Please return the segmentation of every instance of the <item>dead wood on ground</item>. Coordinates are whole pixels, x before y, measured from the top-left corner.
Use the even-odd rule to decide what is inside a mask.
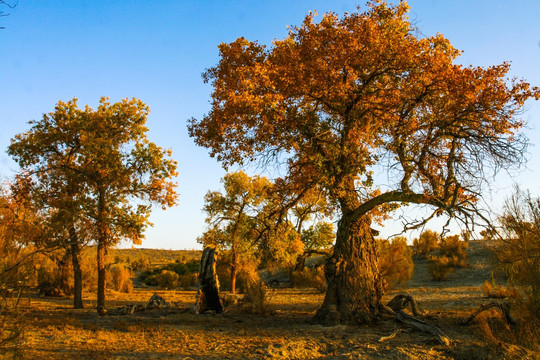
[[[506,321],[509,325],[514,326],[517,324],[516,320],[511,316],[510,311],[510,303],[506,302],[491,302],[485,303],[480,305],[478,309],[473,312],[470,316],[464,323],[466,325],[470,325],[479,314],[490,309],[494,308],[500,310],[504,317]]]
[[[434,335],[439,342],[449,347],[451,340],[439,328],[416,317],[419,316],[418,308],[414,299],[409,295],[400,294],[394,297],[387,305],[383,307],[383,312],[389,315],[393,315],[400,322],[421,331]],[[409,315],[402,310],[410,304],[412,313],[416,316]],[[396,332],[388,337],[383,337],[380,341],[388,340],[396,336],[400,332]]]

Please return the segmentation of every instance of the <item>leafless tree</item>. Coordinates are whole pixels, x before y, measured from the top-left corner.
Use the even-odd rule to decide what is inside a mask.
[[[5,0],[0,0],[0,6],[5,6],[11,9],[15,8],[18,4],[18,1],[13,2],[3,1]],[[10,14],[5,12],[4,10],[0,10],[0,17],[2,17],[9,16]],[[5,29],[5,27],[1,26],[0,25],[0,29]]]

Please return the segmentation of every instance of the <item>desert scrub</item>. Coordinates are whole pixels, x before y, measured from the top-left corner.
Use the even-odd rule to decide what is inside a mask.
[[[181,276],[188,275],[192,277],[198,272],[199,268],[199,260],[188,260],[184,263],[179,260],[175,261],[177,262],[167,264],[162,266],[152,268],[141,271],[138,277],[140,281],[144,283],[149,286],[163,286],[163,279],[164,275],[162,275],[164,271],[167,273],[173,273],[177,275],[176,279],[177,283]]]
[[[62,257],[58,251],[47,256],[41,256],[37,270],[37,287],[42,294],[59,296],[68,295],[73,293],[73,281],[70,262],[66,260],[66,257]]]
[[[515,304],[515,309],[520,320],[520,325],[518,333],[519,343],[537,351],[540,347],[540,207],[540,197],[533,197],[530,193],[517,188],[514,194],[505,202],[504,213],[500,218],[502,229],[500,244],[497,250],[497,257],[498,267],[504,271],[510,285],[515,292],[514,298]]]
[[[387,240],[379,240],[379,266],[381,274],[386,281],[387,286],[391,288],[397,285],[404,285],[407,281],[411,279],[414,271],[414,264],[412,256],[412,251],[407,244],[407,239],[404,237],[395,237],[391,242]]]
[[[435,249],[431,245],[428,247],[433,249],[428,253],[426,255],[428,262],[428,269],[434,280],[439,281],[445,280],[449,274],[453,272],[455,267],[463,267],[467,266],[468,260],[467,255],[468,243],[460,240],[460,235],[451,235],[449,236],[437,239]],[[426,249],[427,247],[425,246],[420,248]],[[433,234],[428,237],[431,239]],[[430,239],[428,243],[432,243]],[[428,242],[426,239],[424,242]]]
[[[196,273],[192,273],[194,274],[182,275],[179,278],[179,283],[183,290],[188,290],[196,286],[197,278],[198,275]]]
[[[177,273],[170,271],[166,270],[162,270],[162,272],[156,276],[157,283],[160,287],[164,289],[171,290],[177,288],[179,283],[179,276]]]
[[[428,254],[436,250],[438,247],[439,234],[437,232],[430,230],[425,230],[420,234],[419,238],[415,238],[413,241],[413,245],[414,251],[416,256],[422,258],[427,258]]]
[[[509,297],[515,297],[516,293],[509,288],[495,282],[494,277],[490,280],[486,280],[482,285],[481,290],[485,297],[490,298],[501,299]]]
[[[269,290],[265,283],[260,279],[259,274],[255,271],[250,271],[248,272],[244,271],[242,275],[246,281],[247,286],[246,293],[244,297],[243,302],[247,311],[256,314],[263,315],[267,315],[268,313]]]
[[[130,262],[130,266],[133,271],[143,271],[149,268],[150,266],[150,261],[147,256],[143,255],[141,255],[136,259]]]
[[[442,255],[451,258],[452,266],[457,267],[466,267],[468,262],[467,251],[469,244],[465,241],[461,241],[459,235],[453,235],[442,238],[439,242],[439,250]]]
[[[446,279],[448,275],[454,271],[454,265],[452,267],[453,259],[449,258],[446,256],[436,256],[430,255],[428,258],[428,269],[434,281],[441,281]]]
[[[296,271],[292,272],[291,279],[292,286],[296,288],[315,288],[323,293],[326,289],[326,281],[324,273],[324,266],[320,266],[312,269],[307,267],[300,271]]]
[[[108,282],[108,286],[116,291],[124,293],[131,293],[133,289],[133,284],[131,278],[132,275],[130,270],[121,264],[112,264],[108,269],[108,274],[107,278]]]

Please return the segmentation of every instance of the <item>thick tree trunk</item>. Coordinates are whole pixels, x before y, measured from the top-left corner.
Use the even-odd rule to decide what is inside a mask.
[[[223,309],[219,295],[219,283],[216,271],[216,259],[215,248],[208,246],[204,250],[201,258],[200,269],[197,281],[197,286],[198,290],[196,298],[196,313],[199,314],[209,310],[214,311],[217,313],[221,313]]]
[[[75,309],[83,309],[82,294],[82,273],[80,264],[79,260],[80,256],[80,247],[76,231],[73,225],[69,230],[71,252],[72,258],[73,271],[74,281],[74,299],[73,305]]]
[[[336,239],[336,243],[333,255],[327,261],[325,268],[325,273],[327,281],[327,290],[325,300],[315,316],[314,321],[327,326],[331,326],[339,324],[362,323],[372,323],[378,319],[381,307],[381,299],[383,292],[383,281],[379,273],[377,247],[371,231],[371,219],[366,215],[356,219],[351,215],[345,214],[339,222]]]

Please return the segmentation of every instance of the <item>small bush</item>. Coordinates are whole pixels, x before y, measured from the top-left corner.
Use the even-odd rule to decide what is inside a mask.
[[[324,273],[324,269],[322,265],[318,267],[313,269],[306,267],[301,271],[293,271],[291,278],[292,286],[298,288],[315,288],[322,292],[326,291],[326,279]]]
[[[454,260],[443,255],[444,256],[428,256],[428,269],[433,279],[437,281],[441,281],[446,279],[448,275],[454,271],[454,266],[452,265]]]
[[[505,342],[515,342],[515,337],[510,328],[502,313],[496,309],[490,309],[479,314],[474,320],[472,324],[473,330],[490,344],[493,346],[493,356],[497,351],[496,347],[501,345],[501,340]]]
[[[247,307],[248,311],[256,314],[265,315],[268,313],[268,288],[260,278],[256,271],[249,272],[243,271],[243,275],[247,282],[247,286],[246,293],[244,297],[244,303]]]
[[[437,232],[430,230],[425,230],[420,234],[419,238],[413,239],[413,246],[416,256],[422,258],[426,258],[431,252],[435,251],[438,247],[439,234]]]
[[[182,289],[187,290],[196,286],[197,278],[198,274],[196,273],[192,273],[194,274],[181,275],[179,278],[179,282]]]
[[[506,202],[503,216],[499,219],[502,226],[502,240],[497,252],[499,267],[503,269],[514,292],[515,308],[516,316],[521,320],[517,335],[519,343],[536,351],[540,350],[540,209],[540,197],[533,197],[530,193],[516,189],[515,193]]]
[[[170,290],[174,289],[178,287],[179,275],[174,272],[166,270],[162,270],[160,274],[156,275],[156,279],[157,283],[160,287],[165,289]]]
[[[448,257],[452,259],[452,266],[457,267],[463,267],[467,266],[468,259],[467,256],[467,250],[469,246],[468,242],[460,240],[460,235],[453,235],[443,238],[439,243],[439,250],[442,255]]]
[[[140,257],[132,261],[130,265],[132,270],[135,271],[139,271],[148,269],[150,266],[150,261],[147,256],[143,255],[140,256]]]
[[[59,259],[52,259],[48,257],[43,257],[40,262],[40,265],[37,270],[37,285],[40,292],[45,295],[52,296],[59,296],[68,295],[73,293],[73,278],[69,264],[64,264],[64,266],[59,266]],[[57,253],[52,255],[58,255]]]
[[[414,271],[414,264],[412,256],[412,251],[408,246],[406,237],[395,237],[392,241],[384,240],[379,241],[379,267],[382,275],[389,287],[406,284],[404,283],[411,279]]]
[[[116,291],[126,293],[131,293],[133,289],[133,284],[131,278],[131,271],[123,265],[119,264],[115,264],[110,266],[108,270],[108,274],[107,278],[110,287]]]
[[[95,257],[95,253],[90,251],[84,251],[81,255],[79,260],[81,268],[82,276],[83,288],[90,291],[95,291],[97,288],[97,269]]]
[[[493,279],[491,281],[487,280],[483,283],[482,287],[482,291],[484,295],[488,298],[493,298],[500,299],[515,296],[515,292],[511,291],[511,289],[495,283]]]
[[[172,273],[177,275],[176,279],[177,283],[181,277],[185,275],[187,276],[185,281],[187,281],[188,277],[194,277],[193,273],[198,273],[199,267],[199,260],[190,260],[185,263],[176,262],[167,264],[163,266],[153,268],[144,270],[139,274],[138,278],[144,283],[149,286],[155,286],[160,285],[161,287],[164,280],[162,274],[163,272]],[[177,284],[175,287],[179,285]]]
[[[196,260],[190,260],[186,262],[181,262],[177,261],[173,263],[168,264],[162,267],[162,269],[168,270],[174,272],[179,275],[185,275],[189,274],[198,273],[200,264],[200,261]]]
[[[434,280],[439,281],[445,280],[449,274],[453,272],[455,267],[463,267],[467,266],[467,256],[468,242],[461,241],[459,235],[451,235],[440,239],[435,233],[428,230],[420,235],[421,241],[415,239],[415,247],[417,255],[426,257],[428,261],[428,269]],[[422,236],[429,231],[428,235]],[[432,244],[435,238],[435,245]]]

